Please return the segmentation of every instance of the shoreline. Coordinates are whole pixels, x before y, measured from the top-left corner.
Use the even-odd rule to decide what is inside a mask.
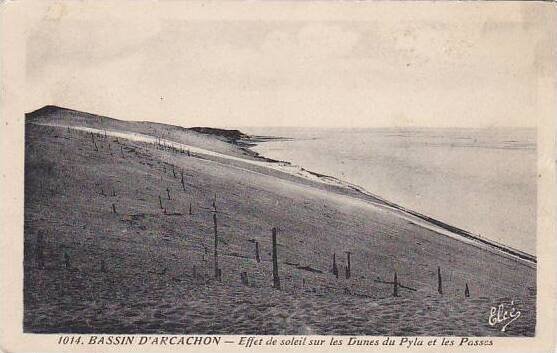
[[[81,119],[72,114],[65,119],[42,119],[55,127],[26,123],[26,192],[24,242],[25,251],[23,328],[28,332],[84,332],[228,334],[306,334],[375,335],[380,334],[428,336],[488,336],[535,336],[536,268],[528,262],[490,246],[458,236],[364,194],[346,183],[284,163],[270,163],[257,159],[217,137],[202,135],[169,126]],[[490,306],[507,303],[510,297],[525,315],[505,333],[485,323]],[[273,288],[271,228],[278,229],[278,258],[281,289]],[[222,282],[215,279],[213,262],[205,250],[217,243]],[[45,246],[45,268],[40,268],[32,251],[39,242]],[[352,256],[352,276],[345,276],[347,250]],[[218,217],[219,241],[213,241],[214,216]],[[393,296],[393,274],[398,273],[399,295]],[[330,270],[336,254],[339,276]],[[447,312],[455,312],[454,322],[447,322]],[[285,313],[291,316],[293,325],[281,319]],[[443,276],[442,294],[439,290],[438,273]],[[215,324],[214,307],[219,309],[219,321]],[[433,313],[425,322],[423,312]],[[71,268],[63,262],[71,257]]]
[[[320,179],[326,179],[335,181],[345,187],[353,190],[363,195],[379,200],[387,206],[391,208],[418,218],[428,223],[430,223],[460,237],[492,247],[518,258],[532,263],[537,265],[537,257],[533,255],[498,242],[471,232],[459,227],[451,225],[435,218],[413,210],[388,200],[376,194],[370,192],[360,186],[332,176],[308,170],[301,166],[297,166],[303,171],[315,176]],[[271,162],[284,163],[294,166],[291,162],[287,161],[275,160],[264,156],[250,149],[260,143],[286,140],[291,142],[295,138],[270,137],[255,144],[247,148],[259,157]]]
[[[335,187],[339,190],[351,191],[356,194],[344,194],[344,196],[356,198],[377,207],[381,207],[395,213],[413,223],[421,227],[429,229],[441,235],[450,237],[484,250],[513,258],[523,264],[533,267],[537,264],[537,257],[532,255],[478,235],[399,205],[367,191],[362,187],[334,177],[310,171],[286,161],[282,161],[268,158],[250,149],[259,143],[281,139],[280,137],[264,136],[252,136],[241,133],[244,137],[233,140],[224,136],[225,142],[235,146],[244,153],[254,159],[241,158],[185,144],[175,141],[135,132],[126,132],[115,130],[106,130],[89,127],[52,123],[30,122],[34,124],[75,129],[100,134],[104,133],[112,136],[149,143],[161,143],[174,147],[187,149],[196,154],[205,155],[250,164],[287,174],[313,182]],[[218,138],[223,135],[204,133]],[[194,130],[190,131],[201,133]]]

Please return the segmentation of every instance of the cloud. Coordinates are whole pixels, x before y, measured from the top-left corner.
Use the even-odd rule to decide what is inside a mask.
[[[85,20],[70,18],[57,21],[45,20],[33,28],[27,43],[28,95],[32,109],[47,104],[58,104],[124,118],[171,121],[188,125],[257,124],[340,126],[350,123],[360,126],[386,125],[395,120],[409,121],[416,125],[435,125],[442,121],[443,125],[481,125],[484,120],[504,124],[512,117],[511,124],[522,125],[534,109],[532,87],[534,49],[537,45],[529,31],[518,25],[493,26],[485,32],[481,23],[399,22],[385,20],[381,22],[211,21],[177,21],[162,24],[149,18],[128,22],[117,19]]]
[[[47,65],[66,65],[75,63],[84,66],[96,65],[113,59],[126,57],[145,50],[147,43],[160,35],[161,29],[159,21],[144,19],[140,21],[112,21],[109,17],[102,20],[86,21],[68,18],[63,18],[58,20],[43,19],[40,24],[33,27],[26,44],[27,50],[27,67],[28,75],[33,75],[37,72],[41,72]]]
[[[281,57],[293,59],[316,60],[321,60],[342,57],[350,54],[360,37],[358,33],[346,30],[337,25],[328,25],[320,23],[311,23],[300,28],[296,33],[292,33],[281,31],[272,31],[266,37],[261,47],[263,55],[268,55],[275,58]]]

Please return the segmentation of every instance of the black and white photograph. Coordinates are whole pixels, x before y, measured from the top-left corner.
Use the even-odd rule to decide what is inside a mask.
[[[314,336],[336,336],[346,347],[378,346],[384,337],[417,337],[404,342],[409,348],[423,337],[442,337],[446,345],[491,346],[495,337],[535,338],[539,332],[539,300],[538,253],[555,242],[552,236],[540,243],[539,135],[552,127],[542,125],[540,82],[554,73],[554,34],[547,29],[554,17],[554,7],[521,3],[419,2],[407,7],[386,1],[365,5],[332,3],[328,9],[303,2],[280,14],[267,10],[286,2],[229,7],[207,2],[192,2],[191,11],[161,11],[153,4],[126,13],[90,3],[53,2],[33,16],[25,30],[22,136],[22,238],[22,259],[12,267],[22,269],[22,332],[28,334],[87,335],[87,344],[126,343],[117,337],[201,336],[215,343],[226,335],[287,337],[277,342],[290,348],[300,345],[334,349],[334,339],[309,339]],[[258,345],[258,337],[235,345]]]

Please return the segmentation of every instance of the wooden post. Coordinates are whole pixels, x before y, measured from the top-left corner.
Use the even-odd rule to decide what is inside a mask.
[[[345,275],[346,279],[349,279],[351,275],[351,252],[347,251],[346,250],[347,258],[347,266],[345,270]]]
[[[442,285],[442,280],[440,267],[438,267],[438,272],[437,270],[438,276],[438,292],[439,294],[443,294]]]
[[[332,273],[336,276],[337,280],[338,278],[338,268],[336,262],[336,255],[334,252],[333,257]]]
[[[71,265],[70,261],[70,257],[68,252],[65,248],[64,251],[64,265],[66,269],[70,269]]]
[[[258,264],[261,260],[260,259],[259,244],[257,240],[255,243],[255,258]]]
[[[220,281],[220,275],[218,265],[218,247],[217,249],[218,243],[217,220],[217,218],[216,213],[213,214],[214,232],[214,278]]]
[[[277,228],[273,226],[272,231],[272,250],[273,272],[273,288],[281,290],[280,289],[280,280],[278,272],[278,267],[277,246],[276,240],[277,232]]]
[[[467,283],[466,282],[465,289],[465,296],[466,298],[470,297],[470,293],[469,288]]]
[[[394,275],[393,286],[393,295],[394,297],[398,297],[398,283],[397,274],[395,271]]]
[[[91,136],[92,140],[95,150],[95,151],[99,151],[98,147],[94,138],[94,136],[92,132],[91,131]]]
[[[164,208],[162,203],[162,199],[160,195],[159,196],[159,200],[160,208],[163,209]]]
[[[241,281],[243,285],[248,286],[249,286],[248,275],[247,277],[247,272],[241,272]]]
[[[112,203],[112,207],[113,213],[117,214],[115,213],[118,213],[116,211],[116,207],[114,203]]]
[[[185,191],[185,187],[184,178],[183,171],[181,171],[181,183],[183,190],[184,191]]]
[[[189,215],[192,215],[192,206],[190,201],[189,208]]]

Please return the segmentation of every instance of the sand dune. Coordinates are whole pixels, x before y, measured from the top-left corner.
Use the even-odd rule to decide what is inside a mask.
[[[436,232],[491,251],[501,253],[505,256],[513,256],[519,261],[529,264],[535,263],[535,257],[515,249],[510,249],[503,244],[482,238],[478,235],[473,235],[468,233],[469,237],[463,237],[461,232],[453,232],[445,227],[438,225],[442,222],[434,223],[424,219],[424,217],[418,217],[416,213],[382,199],[375,195],[372,195],[361,187],[330,177],[317,175],[298,166],[282,162],[274,162],[255,160],[237,157],[162,138],[137,133],[108,130],[86,127],[44,123],[43,125],[63,128],[87,132],[95,134],[151,144],[159,144],[207,157],[215,157],[226,160],[227,162],[234,161],[279,171],[308,180],[344,188],[351,188],[357,190],[363,194],[371,196],[377,200],[365,200],[344,194],[329,194],[325,196],[342,198],[344,203],[362,203],[367,206],[377,207],[386,209],[409,221]],[[305,192],[312,192],[316,190],[306,188]],[[255,172],[248,169],[241,169],[247,172]],[[229,166],[238,169],[239,167]]]
[[[291,165],[267,162],[220,137],[213,137],[175,127],[108,120],[75,112],[54,109],[30,116],[26,125],[24,329],[29,332],[201,333],[451,335],[534,335],[535,326],[535,264],[490,247],[442,233],[444,229],[384,204],[370,195],[362,198],[359,192],[333,180],[325,180]],[[512,301],[523,315],[503,332],[487,323],[491,306]],[[212,203],[215,199],[220,234],[219,263],[223,273],[222,283],[212,279],[213,213]],[[270,227],[279,227],[279,271],[283,288],[279,291],[272,288]],[[37,235],[43,231],[45,268],[36,267]],[[396,270],[400,283],[417,291],[400,288],[400,297],[392,297],[392,277]],[[352,251],[352,278],[344,279],[345,251]],[[339,280],[330,272],[333,253],[342,271]],[[437,267],[442,268],[443,295],[437,293]],[[255,262],[254,241],[260,242],[261,262]],[[249,286],[241,283],[240,272],[247,272]],[[463,296],[466,283],[470,288],[470,298]]]

